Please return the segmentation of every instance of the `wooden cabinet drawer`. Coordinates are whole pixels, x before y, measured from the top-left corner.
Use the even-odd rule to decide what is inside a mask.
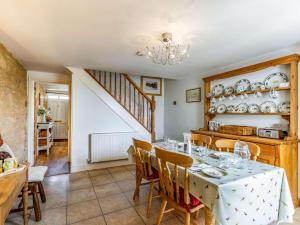
[[[276,153],[276,147],[273,145],[268,145],[259,143],[255,143],[260,147],[260,155],[258,156],[257,161],[264,163],[270,164],[271,165],[275,165]]]

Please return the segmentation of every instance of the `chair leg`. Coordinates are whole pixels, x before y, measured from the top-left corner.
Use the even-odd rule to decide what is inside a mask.
[[[195,220],[198,220],[199,218],[200,210],[199,210],[195,212],[194,216]]]
[[[163,199],[163,200],[159,214],[159,215],[157,219],[157,225],[160,225],[161,223],[162,218],[167,204],[167,200]]]
[[[31,189],[33,200],[33,204],[34,208],[35,216],[36,221],[40,221],[41,219],[41,211],[40,206],[39,199],[38,195],[37,190],[38,185],[36,183],[32,185]]]
[[[141,175],[137,173],[136,176],[136,188],[133,196],[133,200],[137,199],[135,198],[138,197],[139,197],[140,186],[142,181],[142,177]]]
[[[40,195],[40,196],[42,203],[45,203],[46,201],[46,196],[43,186],[42,182],[38,182],[38,187]]]
[[[184,225],[190,225],[190,213],[186,213],[185,218],[185,220]]]
[[[22,192],[22,196],[23,212],[23,224],[26,225],[28,224],[29,217],[28,210],[28,182],[26,182],[23,188]]]
[[[151,217],[150,216],[151,211],[152,199],[154,186],[154,182],[151,182],[150,185],[150,189],[148,195],[147,211],[147,218]]]

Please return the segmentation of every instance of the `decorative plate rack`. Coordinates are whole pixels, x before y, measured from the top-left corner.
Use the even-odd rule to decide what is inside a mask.
[[[260,155],[256,160],[261,162],[284,168],[288,178],[293,199],[295,206],[299,206],[298,193],[298,63],[300,56],[296,54],[283,57],[233,70],[204,78],[204,89],[205,93],[204,104],[204,128],[197,130],[193,130],[192,132],[212,137],[212,147],[214,148],[215,141],[219,139],[227,139],[240,140],[255,143],[261,147]],[[250,116],[260,115],[265,117],[277,115],[288,121],[288,135],[282,140],[264,138],[253,135],[245,136],[231,134],[227,134],[216,131],[209,130],[209,121],[220,115],[238,115],[229,119],[235,120],[239,119],[239,122],[244,116],[246,121]],[[259,105],[254,101],[249,109],[245,111],[245,104],[240,104],[238,110],[234,104],[234,98],[252,95],[257,95],[256,97],[268,94],[269,92],[271,100],[265,101],[263,106]],[[257,72],[279,65],[285,65],[284,67],[289,69],[289,79],[287,83],[287,76],[280,72],[277,75],[267,74],[259,81],[249,84],[249,80],[244,78],[249,78]],[[273,95],[278,97],[280,91],[288,94],[281,93],[290,101],[286,102],[280,102],[276,107],[275,111],[272,103],[272,99]],[[218,80],[223,80],[229,78],[235,77],[240,76],[240,80],[229,87],[224,87],[221,81],[218,84]],[[225,99],[230,100],[230,104],[224,111],[224,103],[219,103],[223,106],[218,107],[212,104],[216,99],[220,100]],[[212,91],[213,85],[217,87]],[[284,85],[277,85],[276,82],[282,84]]]
[[[295,54],[276,59],[241,68],[212,76],[204,78],[205,86],[204,90],[205,92],[204,108],[205,114],[204,129],[208,131],[208,122],[218,115],[236,115],[240,116],[261,115],[279,115],[283,118],[289,122],[289,135],[285,138],[288,140],[292,140],[297,139],[297,135],[298,113],[297,109],[298,105],[298,67],[299,55]],[[211,106],[211,101],[212,99],[236,97],[242,95],[247,95],[247,96],[256,94],[258,92],[262,94],[272,92],[270,91],[281,92],[288,92],[290,97],[290,108],[289,112],[256,112],[252,113],[248,112],[241,113],[237,112],[228,112],[220,113],[216,112],[212,113],[209,109]],[[212,95],[212,89],[211,85],[212,81],[221,80],[245,74],[254,72],[268,68],[269,67],[276,66],[278,65],[288,65],[290,68],[290,72],[289,85],[285,87],[264,88],[258,91],[249,89],[243,91],[243,85],[241,90],[236,90],[232,93],[224,93],[216,95]],[[249,82],[245,79],[241,79],[239,83],[244,83]],[[216,92],[220,92],[220,88],[218,86],[219,90]],[[232,84],[233,87],[236,84]]]

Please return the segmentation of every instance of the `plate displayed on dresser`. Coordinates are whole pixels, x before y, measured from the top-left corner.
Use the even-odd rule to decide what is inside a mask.
[[[232,87],[226,87],[224,91],[224,92],[226,95],[230,95],[230,94],[234,93],[234,88]]]
[[[260,111],[259,106],[256,104],[250,104],[248,107],[248,112],[251,113],[259,113]]]
[[[235,107],[235,112],[238,113],[246,113],[248,109],[248,105],[245,103],[241,103]]]
[[[250,85],[250,81],[247,79],[242,79],[238,81],[235,85],[235,90],[238,94],[239,93],[249,90]]]
[[[261,82],[255,82],[250,85],[250,90],[253,91],[259,91],[264,89],[265,87],[265,85]]]
[[[227,108],[227,112],[232,113],[236,112],[235,111],[235,106],[233,105],[228,105]]]
[[[215,96],[222,95],[224,92],[224,85],[220,84],[215,85],[212,89],[212,95]]]
[[[285,73],[279,72],[275,73],[273,73],[269,75],[265,78],[264,83],[267,88],[274,88],[279,87],[281,83],[285,83],[288,82],[288,77]]]
[[[217,109],[217,113],[225,113],[227,108],[225,104],[222,104],[218,106]]]
[[[211,106],[208,111],[210,113],[216,113],[217,109],[215,106]]]
[[[283,102],[279,104],[278,107],[278,111],[282,113],[290,113],[290,102]]]
[[[260,111],[264,113],[275,113],[277,112],[277,108],[275,103],[271,101],[265,101],[267,102],[263,102],[260,106]]]

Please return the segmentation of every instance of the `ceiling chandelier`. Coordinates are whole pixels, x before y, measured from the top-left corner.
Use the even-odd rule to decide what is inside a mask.
[[[171,65],[176,64],[181,64],[185,59],[189,57],[188,50],[189,52],[189,44],[182,44],[178,42],[173,41],[172,37],[172,33],[166,32],[161,35],[161,39],[159,39],[160,43],[160,45],[154,46],[147,46],[146,49],[145,54],[146,58],[151,59],[153,63],[165,65],[167,64]]]

